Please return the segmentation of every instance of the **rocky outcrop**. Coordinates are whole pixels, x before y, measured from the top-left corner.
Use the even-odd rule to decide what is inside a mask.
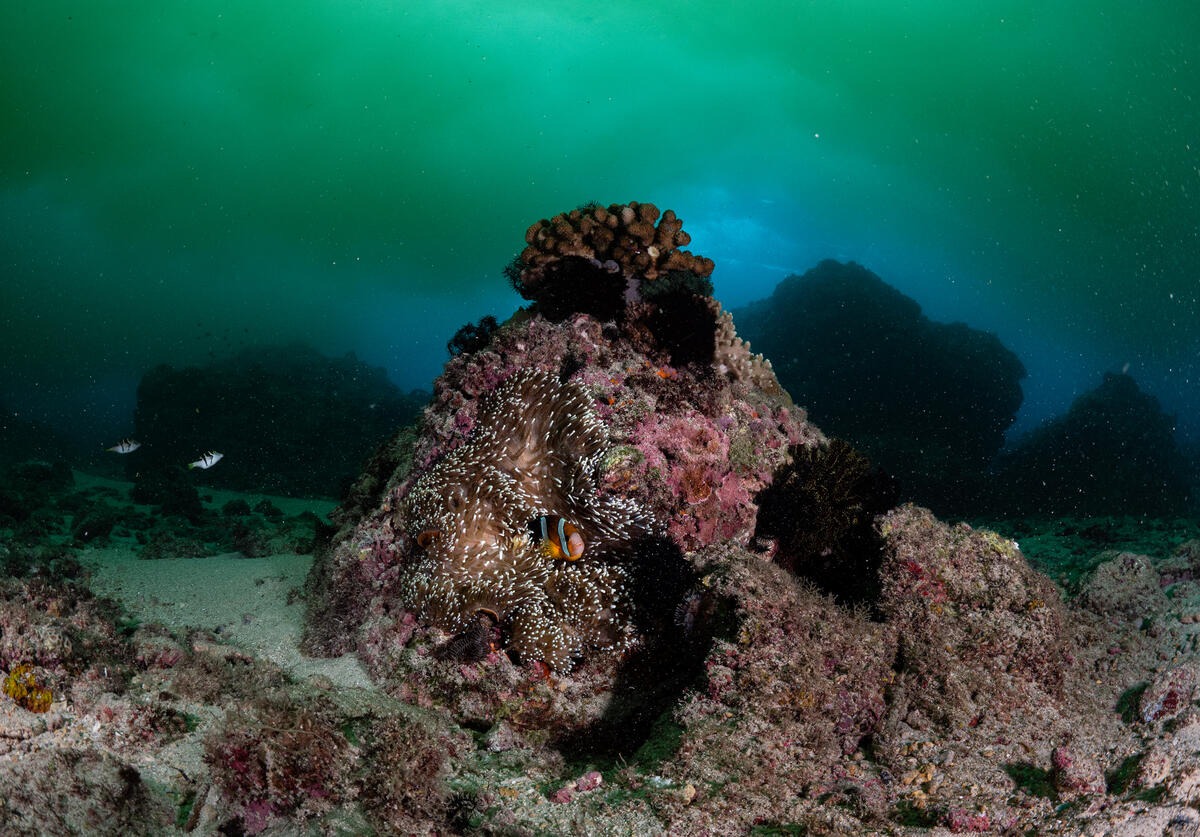
[[[993,335],[959,323],[935,323],[923,315],[919,305],[861,265],[825,260],[802,276],[788,276],[767,299],[734,312],[742,337],[771,361],[780,382],[825,433],[845,439],[900,482],[902,496],[942,512],[960,512],[980,488],[983,472],[1004,443],[1004,436],[1023,400],[1019,381],[1027,374],[1019,359]]]
[[[203,367],[174,368],[162,365],[145,374],[139,387],[134,421],[136,437],[143,447],[126,456],[129,477],[140,483],[165,485],[169,494],[175,481],[163,471],[178,472],[210,449],[225,455],[212,469],[191,474],[203,484],[232,489],[302,496],[339,496],[373,451],[400,426],[414,419],[423,400],[420,396],[405,395],[387,380],[384,369],[370,367],[350,353],[341,358],[329,358],[304,345],[249,349],[229,359]],[[141,502],[158,502],[153,492]]]
[[[1187,462],[1176,443],[1174,418],[1164,412],[1156,398],[1140,390],[1132,376],[1106,372],[1100,386],[1078,397],[1065,415],[1052,420],[1019,441],[1013,450],[997,460],[986,500],[997,514],[1015,515],[1040,514],[1094,516],[1107,515],[1143,515],[1166,517],[1186,510],[1190,492]]]

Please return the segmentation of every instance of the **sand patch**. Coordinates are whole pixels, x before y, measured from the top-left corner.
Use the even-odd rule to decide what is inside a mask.
[[[299,649],[304,612],[301,600],[288,603],[290,593],[301,588],[312,562],[312,555],[278,554],[250,560],[234,553],[206,558],[143,560],[131,549],[110,548],[84,551],[80,557],[93,573],[90,586],[95,593],[118,600],[131,615],[144,622],[159,622],[179,633],[194,628],[211,631],[236,646],[256,656],[276,663],[299,679],[318,674],[326,676],[339,686],[370,688],[373,684],[353,654],[334,659],[308,658]]]

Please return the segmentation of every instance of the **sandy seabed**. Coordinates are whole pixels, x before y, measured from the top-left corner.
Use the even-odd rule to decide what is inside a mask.
[[[237,552],[205,558],[142,560],[132,548],[96,549],[87,553],[83,564],[92,571],[91,588],[98,595],[111,597],[122,605],[130,615],[144,623],[159,622],[171,630],[185,633],[190,629],[210,631],[252,655],[275,663],[299,680],[320,673],[340,686],[370,688],[371,682],[356,657],[348,655],[332,659],[305,657],[299,649],[304,613],[303,602],[293,593],[302,586],[312,563],[312,555],[277,554],[249,560]]]

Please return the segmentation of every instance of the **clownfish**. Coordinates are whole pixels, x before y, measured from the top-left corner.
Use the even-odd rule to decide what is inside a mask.
[[[531,524],[534,534],[541,539],[538,548],[541,555],[546,558],[575,561],[583,554],[585,546],[582,535],[576,527],[561,517],[543,515],[534,519]]]
[[[417,535],[416,542],[422,549],[426,548],[438,538],[441,536],[441,530],[425,530]]]

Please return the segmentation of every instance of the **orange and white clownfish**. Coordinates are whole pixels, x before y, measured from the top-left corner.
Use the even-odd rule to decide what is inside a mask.
[[[531,527],[536,537],[540,538],[538,549],[544,558],[575,561],[583,554],[585,546],[582,535],[576,527],[561,517],[542,515],[532,520]]]

